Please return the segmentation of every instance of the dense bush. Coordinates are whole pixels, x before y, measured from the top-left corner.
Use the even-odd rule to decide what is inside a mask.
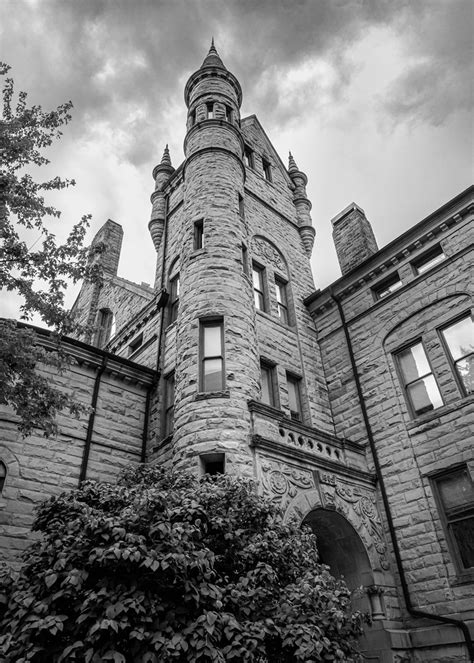
[[[189,474],[166,472],[157,468],[142,467],[126,473],[118,485],[86,482],[81,489],[52,498],[39,507],[34,527],[43,536],[28,549],[20,576],[12,583],[4,577],[0,651],[5,662],[35,661],[43,663],[112,661],[116,662],[193,662],[222,661],[272,663],[358,660],[352,646],[361,629],[361,615],[349,612],[349,590],[318,563],[314,534],[293,524],[284,524],[274,505],[257,495],[253,483],[227,476],[199,481]]]

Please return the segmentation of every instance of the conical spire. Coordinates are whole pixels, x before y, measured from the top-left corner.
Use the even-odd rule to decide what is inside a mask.
[[[289,153],[289,163],[288,172],[298,171],[299,170],[293,156],[292,155],[290,151]]]
[[[201,65],[201,69],[205,67],[218,67],[224,69],[226,69],[215,47],[213,36],[212,38],[211,45],[208,54]]]
[[[170,155],[169,151],[168,144],[166,144],[163,154],[161,162],[161,165],[172,166]]]

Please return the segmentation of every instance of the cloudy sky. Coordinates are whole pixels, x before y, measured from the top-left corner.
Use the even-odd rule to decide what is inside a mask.
[[[28,90],[30,102],[49,109],[71,99],[74,105],[73,118],[62,139],[49,153],[52,163],[46,174],[74,178],[78,185],[53,200],[64,213],[56,231],[59,237],[85,212],[94,215],[89,238],[109,217],[123,226],[125,234],[119,274],[138,283],[153,281],[155,254],[147,228],[151,209],[149,197],[153,189],[152,168],[160,160],[164,145],[168,142],[175,167],[182,161],[186,111],[182,95],[187,77],[202,64],[213,35],[224,64],[239,78],[244,96],[242,115],[256,114],[286,164],[289,149],[309,179],[308,194],[313,204],[312,217],[317,233],[312,262],[316,286],[322,288],[340,275],[331,238],[331,218],[354,200],[365,210],[381,247],[471,184],[473,178],[471,117],[472,105],[473,21],[471,0],[0,0],[0,60],[10,63],[17,90]],[[13,304],[3,298],[0,315],[16,315]],[[77,292],[71,288],[69,305]]]

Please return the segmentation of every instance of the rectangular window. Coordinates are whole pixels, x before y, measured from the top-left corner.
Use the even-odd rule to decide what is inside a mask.
[[[227,105],[225,105],[225,120],[228,122],[232,122],[232,108]]]
[[[441,517],[446,534],[457,567],[459,571],[474,570],[474,488],[467,467],[463,466],[446,472],[432,479]]]
[[[179,306],[180,285],[179,274],[170,279],[170,291],[169,308],[170,312],[169,317],[169,324],[173,323],[177,318]]]
[[[415,270],[416,274],[421,274],[427,271],[437,264],[444,260],[445,256],[443,251],[440,245],[437,245],[422,255],[418,257],[411,263]]]
[[[275,284],[277,304],[278,311],[278,315],[282,323],[289,324],[288,308],[286,288],[287,286],[286,282],[279,278],[275,276]]]
[[[245,146],[244,151],[244,161],[246,166],[253,169],[254,167],[254,154],[252,150],[247,146]]]
[[[242,243],[241,247],[242,253],[242,269],[244,273],[248,276],[249,272],[248,259],[248,252],[247,247],[246,245]]]
[[[268,362],[261,360],[261,401],[264,403],[273,407],[278,407],[276,396],[276,383],[275,366]]]
[[[242,219],[246,218],[245,217],[244,197],[240,194],[238,194],[238,198],[239,214]]]
[[[374,286],[372,289],[375,295],[376,299],[381,299],[389,295],[395,291],[402,287],[402,283],[399,277],[398,272],[396,272]]]
[[[437,384],[421,342],[420,341],[396,354],[399,371],[402,383],[412,414],[418,416],[444,405]]]
[[[224,379],[223,320],[205,320],[200,322],[200,351],[201,361],[200,384],[200,391],[207,392],[221,391],[225,388]]]
[[[255,306],[257,310],[265,311],[266,309],[265,303],[264,276],[264,268],[254,263],[252,270],[252,274],[254,294]]]
[[[463,392],[467,394],[474,392],[474,323],[470,314],[465,317],[446,327],[441,331],[443,338],[451,359],[454,371],[461,385]]]
[[[139,349],[143,342],[143,333],[140,333],[129,345],[129,355],[133,354]]]
[[[214,119],[214,108],[213,103],[207,103],[206,106],[207,115],[207,119]]]
[[[103,348],[111,338],[114,320],[113,314],[111,310],[104,308],[99,311],[98,318],[97,330],[96,334],[95,345],[100,348]]]
[[[301,379],[291,374],[287,373],[287,384],[288,392],[289,404],[291,419],[298,421],[302,421],[301,394]]]
[[[264,175],[266,180],[271,182],[272,180],[271,167],[270,162],[264,159],[262,159],[262,163]]]
[[[212,476],[225,473],[225,453],[210,453],[208,454],[204,454],[200,456],[201,468],[201,474],[206,474]]]
[[[198,250],[204,248],[204,236],[203,232],[204,228],[203,221],[202,219],[194,222],[194,250]]]
[[[164,428],[164,436],[167,437],[173,432],[174,415],[175,393],[175,376],[174,372],[165,377],[165,388],[164,401],[165,405]]]

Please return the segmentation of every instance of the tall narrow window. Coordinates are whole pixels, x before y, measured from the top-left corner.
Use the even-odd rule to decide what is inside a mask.
[[[169,315],[169,324],[173,323],[177,318],[179,306],[180,284],[179,273],[170,280],[170,284]]]
[[[164,425],[164,436],[167,437],[173,432],[174,416],[175,394],[175,376],[174,372],[166,377],[164,386],[165,390],[164,399],[165,404]]]
[[[410,347],[403,350],[396,355],[397,360],[400,371],[400,375],[408,403],[413,415],[420,415],[442,406],[443,402],[434,376],[424,350],[422,343],[418,342]]]
[[[196,122],[196,110],[193,110],[191,114],[190,115],[190,127],[194,126]]]
[[[247,247],[243,242],[241,246],[242,258],[242,269],[244,273],[248,276],[249,272],[248,259],[248,251]]]
[[[254,154],[251,148],[247,146],[245,146],[244,151],[244,161],[246,166],[253,169],[254,167]]]
[[[239,214],[242,219],[246,218],[245,217],[245,212],[244,199],[243,197],[239,192],[238,197]]]
[[[2,461],[0,461],[0,495],[1,495],[5,484],[7,473],[7,469],[5,463]]]
[[[442,334],[450,356],[455,373],[460,383],[464,393],[474,393],[474,323],[471,314],[450,325],[442,330]]]
[[[264,279],[264,270],[265,269],[254,263],[253,266],[252,272],[254,295],[255,305],[256,309],[263,311],[266,309],[265,302]]]
[[[275,366],[265,361],[261,361],[261,401],[264,403],[273,407],[277,407],[275,375]]]
[[[278,311],[278,315],[282,323],[288,324],[289,320],[288,314],[287,293],[287,284],[281,279],[275,276],[275,284],[277,304]]]
[[[100,348],[103,348],[107,343],[111,337],[111,334],[114,321],[114,317],[112,312],[109,308],[104,308],[99,311],[97,321],[97,329],[96,334],[95,345]]]
[[[266,180],[271,182],[272,181],[272,177],[271,168],[270,162],[263,158],[262,159],[262,163],[264,175]]]
[[[287,373],[287,384],[288,392],[289,404],[291,419],[298,421],[302,421],[301,394],[301,379],[293,375]]]
[[[230,106],[226,105],[225,106],[225,120],[228,122],[232,122],[232,110]]]
[[[194,223],[194,250],[198,250],[203,248],[204,244],[204,226],[202,218]]]
[[[463,466],[443,473],[432,479],[438,504],[440,509],[440,514],[454,560],[459,571],[474,570],[474,488],[467,467]]]
[[[207,115],[207,119],[214,119],[214,106],[212,102],[210,102],[206,104]]]
[[[224,389],[224,361],[223,338],[223,319],[217,320],[205,320],[200,322],[200,353],[201,357],[200,388],[201,392],[207,392],[220,391]]]

